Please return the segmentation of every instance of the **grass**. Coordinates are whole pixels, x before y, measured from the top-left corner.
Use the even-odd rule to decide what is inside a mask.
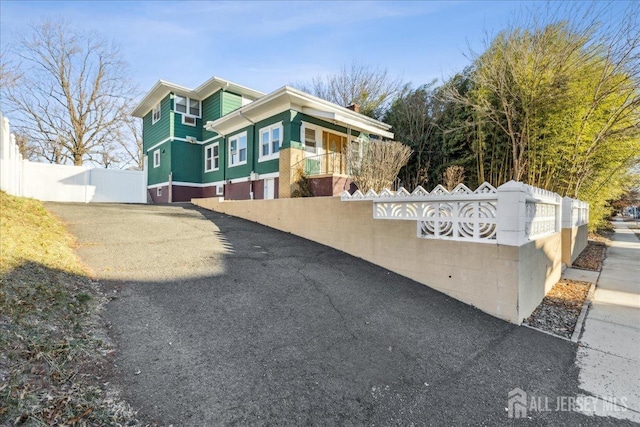
[[[74,240],[59,221],[45,209],[41,202],[30,199],[17,198],[0,191],[0,349],[0,425],[122,425],[135,423],[135,414],[128,405],[121,400],[103,376],[109,364],[105,357],[109,349],[107,336],[100,326],[98,314],[106,300],[101,294],[74,253]]]

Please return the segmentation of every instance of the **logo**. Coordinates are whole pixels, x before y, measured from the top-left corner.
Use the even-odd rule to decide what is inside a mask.
[[[508,393],[508,417],[518,419],[527,417],[527,393],[523,390],[519,388],[515,388]]]

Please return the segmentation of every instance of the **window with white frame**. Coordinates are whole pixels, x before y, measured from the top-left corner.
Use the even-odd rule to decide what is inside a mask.
[[[229,138],[229,167],[237,166],[239,165],[246,164],[247,160],[247,131]]]
[[[191,116],[200,117],[201,105],[200,101],[192,99],[187,97],[175,96],[175,111],[181,113]]]
[[[160,101],[159,103],[155,105],[152,111],[152,124],[154,124],[161,119],[161,105]]]
[[[153,167],[159,167],[160,165],[160,150],[158,149],[153,152]]]
[[[219,142],[214,144],[210,145],[205,148],[205,172],[215,171],[219,169]]]
[[[303,142],[304,148],[307,153],[313,154],[317,154],[319,146],[320,139],[318,135],[319,134],[319,130],[304,123],[302,129]]]
[[[162,187],[157,187],[156,194],[159,197],[163,196],[162,195]]]
[[[278,123],[263,128],[259,130],[260,140],[260,148],[259,161],[262,161],[277,158],[282,141],[283,130],[282,123]]]

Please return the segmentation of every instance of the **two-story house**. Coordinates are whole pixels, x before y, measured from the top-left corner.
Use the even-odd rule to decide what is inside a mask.
[[[227,199],[261,199],[290,197],[301,174],[306,177],[315,196],[338,195],[350,186],[345,156],[346,149],[359,150],[363,142],[374,136],[380,138],[393,138],[389,125],[358,113],[356,106],[348,108],[326,101],[286,85],[268,95],[214,76],[195,90],[160,80],[146,95],[132,113],[143,120],[143,149],[147,159],[148,183],[149,194],[154,202],[169,202],[186,201],[198,197],[223,197]]]

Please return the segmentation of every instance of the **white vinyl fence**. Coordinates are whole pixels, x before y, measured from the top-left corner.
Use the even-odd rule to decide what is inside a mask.
[[[23,159],[15,142],[15,138],[10,132],[9,120],[0,114],[0,189],[12,195],[32,198],[44,201],[77,202],[86,202],[147,203],[146,171],[117,170],[32,162]]]

